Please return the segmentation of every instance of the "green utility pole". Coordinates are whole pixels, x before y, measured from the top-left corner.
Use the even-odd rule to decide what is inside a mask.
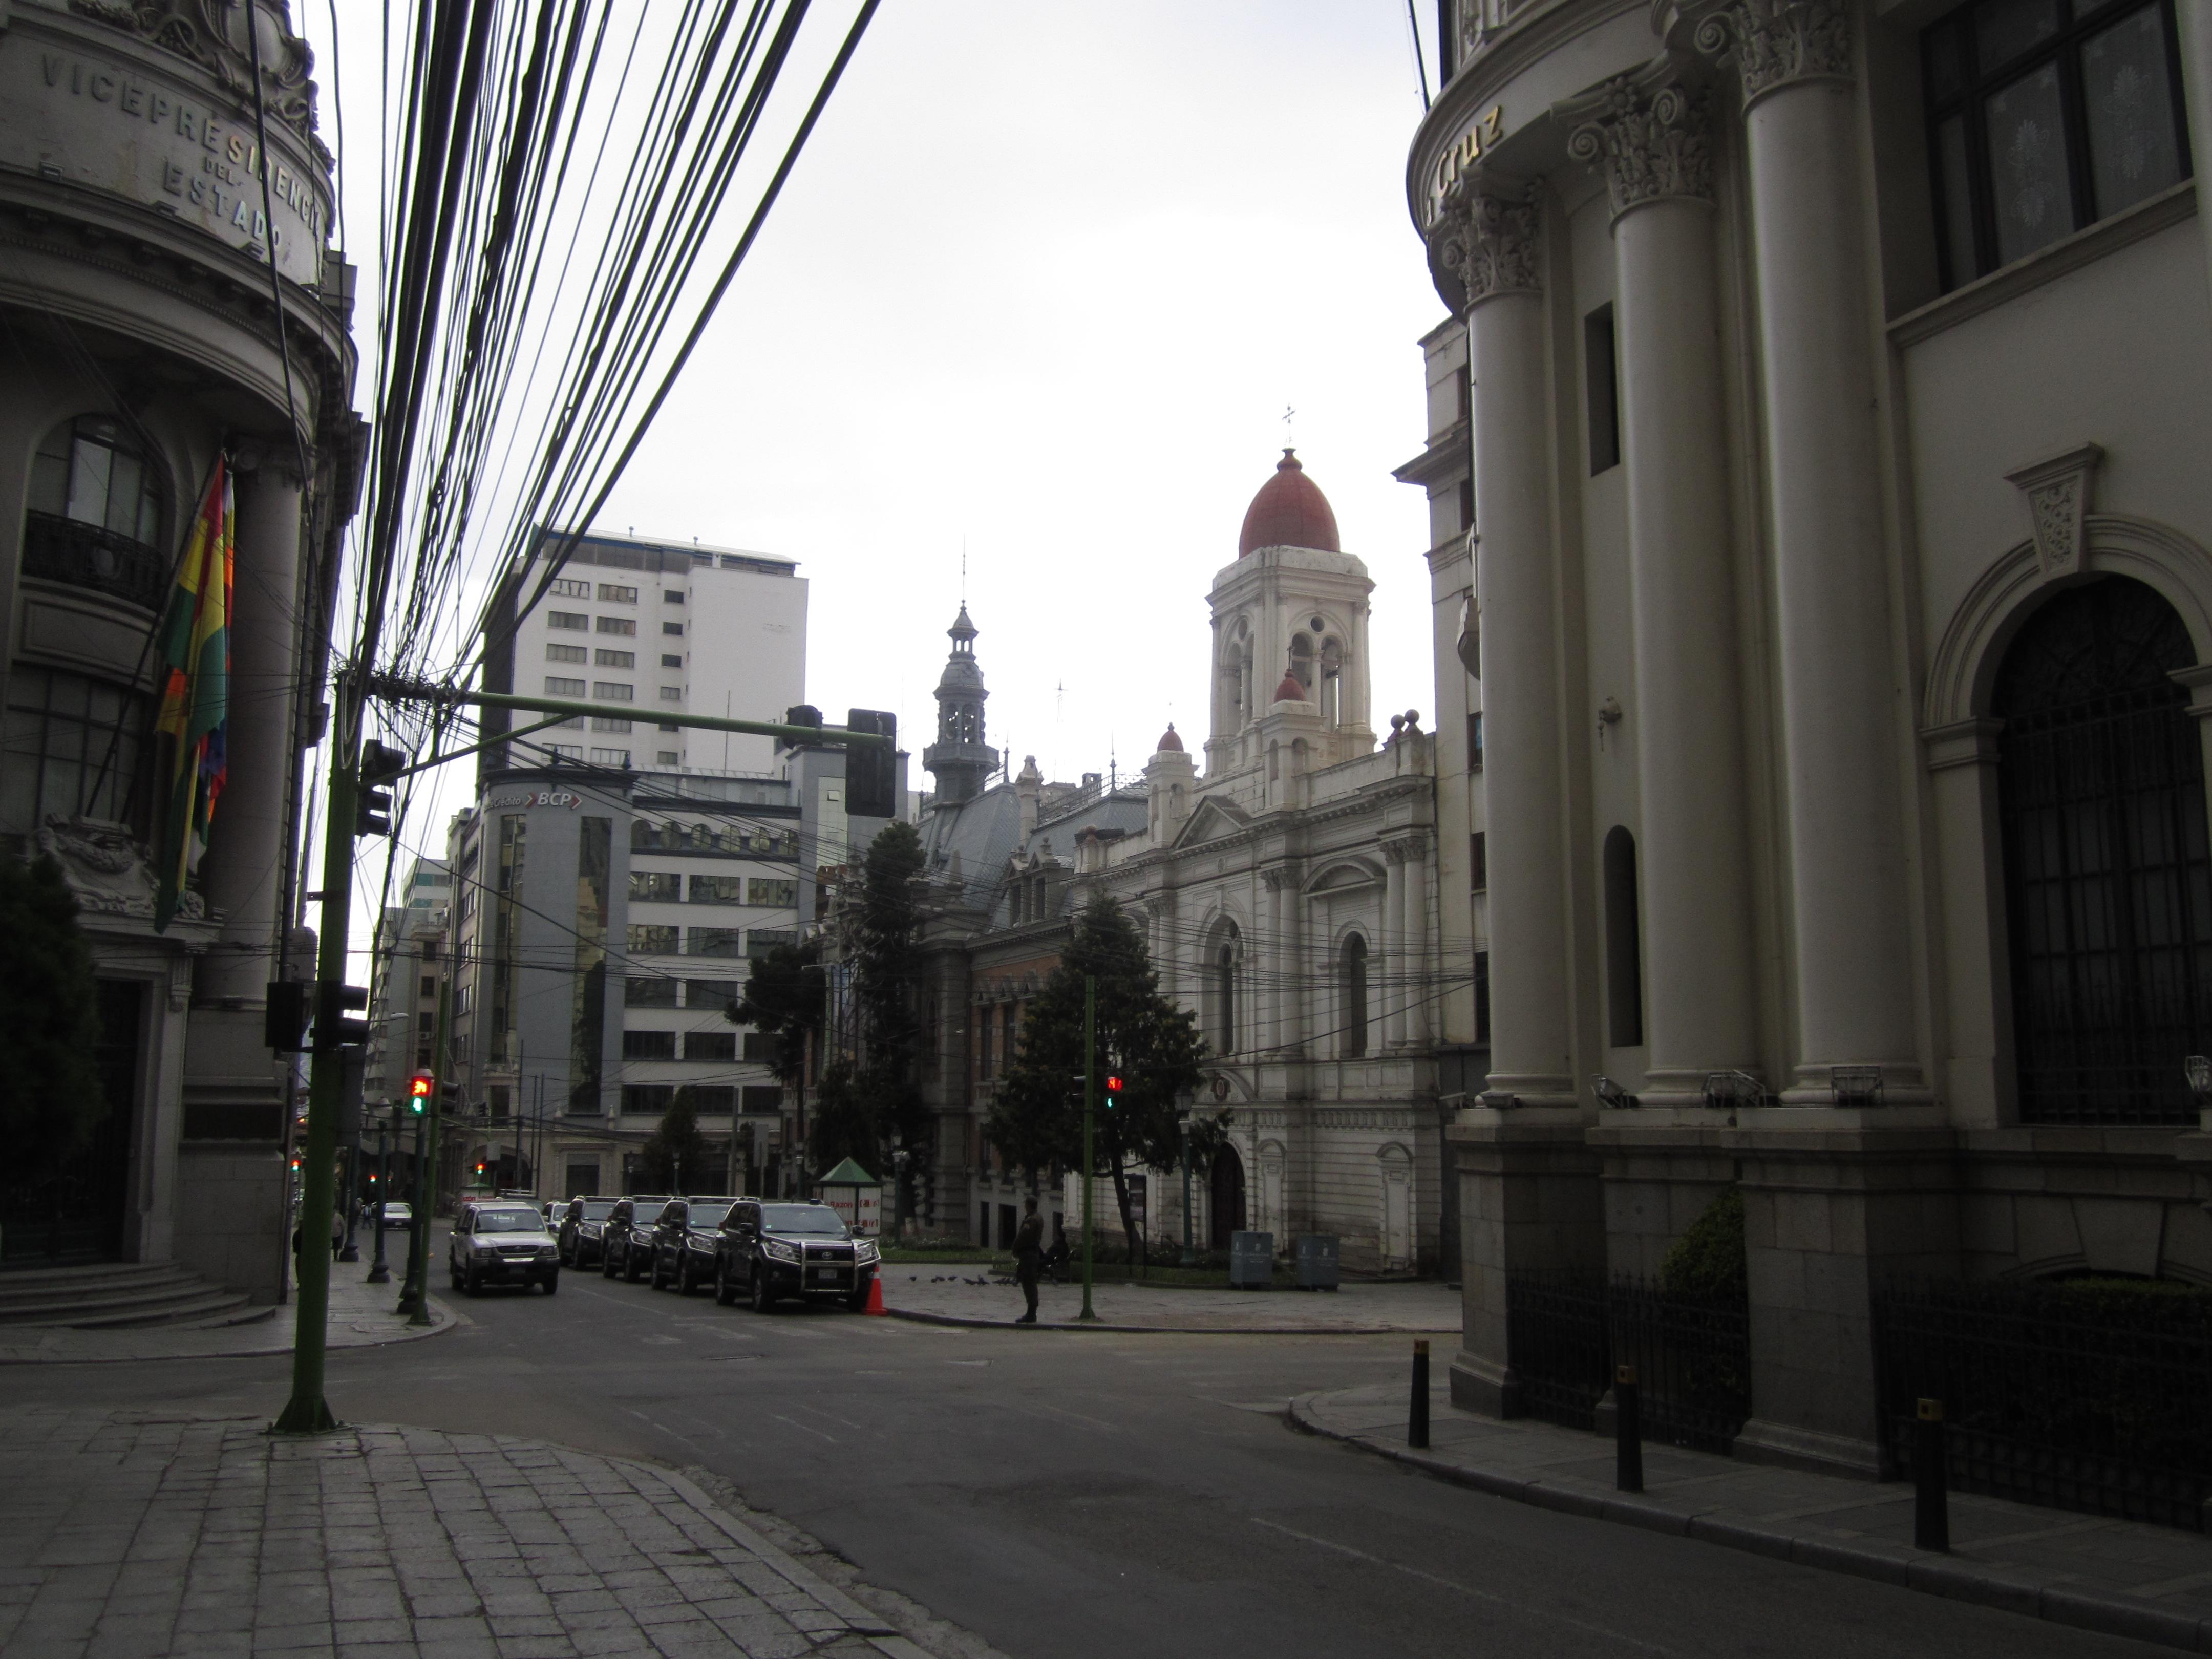
[[[446,970],[441,973],[439,1001],[432,1060],[433,1081],[421,1138],[427,1143],[427,1156],[418,1155],[418,1184],[422,1189],[413,1209],[411,1223],[420,1246],[410,1253],[419,1266],[414,1284],[412,1305],[407,1308],[410,1328],[433,1325],[428,1305],[431,1213],[435,1203],[438,1152],[441,1133],[441,1106],[447,1073],[452,993],[451,953],[447,951]]]
[[[329,1238],[343,1073],[336,1027],[344,1011],[337,995],[346,979],[360,741],[360,702],[342,684],[332,701],[340,725],[329,774],[329,809],[325,829],[322,924],[319,945],[307,1143],[303,1152],[295,1336],[291,1397],[270,1427],[276,1433],[317,1435],[337,1426],[324,1397],[325,1350],[331,1261]]]
[[[1095,1083],[1095,976],[1085,976],[1083,1191],[1083,1304],[1079,1322],[1096,1322],[1097,1317],[1092,1307],[1093,1263],[1094,1122]]]

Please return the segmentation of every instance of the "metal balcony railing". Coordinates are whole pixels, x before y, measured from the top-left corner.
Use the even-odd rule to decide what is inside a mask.
[[[98,526],[47,513],[33,510],[26,514],[22,570],[27,575],[92,590],[154,611],[161,607],[167,562],[155,548]]]

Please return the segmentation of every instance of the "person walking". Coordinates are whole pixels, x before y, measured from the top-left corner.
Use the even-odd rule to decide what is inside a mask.
[[[1034,1195],[1024,1200],[1024,1214],[1013,1241],[1018,1279],[1026,1300],[1026,1313],[1013,1322],[1034,1324],[1037,1322],[1039,1273],[1042,1267],[1043,1225]]]

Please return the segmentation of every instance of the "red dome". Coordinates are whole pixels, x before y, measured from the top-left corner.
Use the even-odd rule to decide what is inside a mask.
[[[1285,678],[1277,689],[1273,697],[1275,702],[1304,702],[1308,700],[1308,695],[1305,689],[1292,673],[1286,672]]]
[[[1239,541],[1239,557],[1267,546],[1288,545],[1335,553],[1341,551],[1337,525],[1327,497],[1305,473],[1291,449],[1285,448],[1275,473],[1255,495],[1244,519]]]
[[[1184,752],[1184,745],[1171,722],[1157,744],[1155,752]]]

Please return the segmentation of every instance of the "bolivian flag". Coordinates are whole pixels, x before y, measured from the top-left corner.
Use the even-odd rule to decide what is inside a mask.
[[[206,846],[212,812],[227,779],[226,737],[230,669],[229,625],[233,601],[235,512],[232,479],[225,457],[218,453],[206,495],[198,511],[155,643],[166,684],[155,725],[157,776],[167,786],[157,876],[155,931],[165,931]]]

